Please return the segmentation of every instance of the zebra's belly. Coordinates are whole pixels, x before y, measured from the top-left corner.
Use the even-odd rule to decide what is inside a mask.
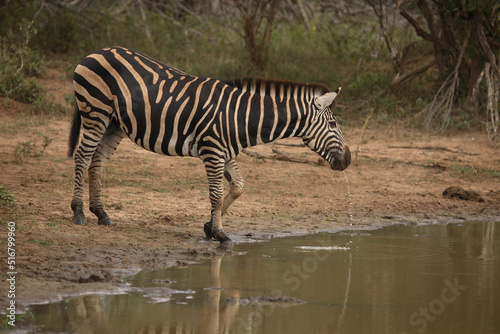
[[[197,146],[194,139],[194,135],[188,136],[182,136],[175,139],[170,138],[168,141],[163,138],[158,136],[156,137],[150,137],[149,140],[145,140],[144,137],[133,137],[131,133],[126,132],[127,136],[136,144],[141,147],[147,150],[152,152],[169,156],[184,156],[199,157]]]

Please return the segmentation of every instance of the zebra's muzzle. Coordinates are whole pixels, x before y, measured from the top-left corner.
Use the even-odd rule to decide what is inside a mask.
[[[350,164],[351,160],[351,156],[349,147],[345,144],[343,154],[335,154],[334,157],[333,161],[331,162],[330,166],[332,170],[337,170],[342,171],[346,169]]]

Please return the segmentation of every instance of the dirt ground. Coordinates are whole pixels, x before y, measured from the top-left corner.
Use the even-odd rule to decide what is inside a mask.
[[[7,263],[7,221],[16,222],[16,302],[20,303],[58,300],[63,296],[87,292],[114,292],[124,286],[120,277],[144,269],[156,269],[185,264],[218,252],[218,243],[203,241],[203,224],[209,220],[210,209],[206,177],[201,161],[194,158],[169,157],[147,152],[125,138],[109,163],[103,181],[104,202],[108,213],[114,222],[113,226],[98,226],[96,218],[86,209],[87,226],[72,226],[70,203],[72,196],[74,161],[66,156],[70,117],[33,116],[28,106],[5,99],[0,101],[0,184],[11,193],[17,205],[13,208],[0,206],[0,232],[2,273]],[[379,123],[369,125],[360,140],[361,127],[344,126],[343,131],[350,145],[354,160],[345,173],[348,179],[352,205],[349,201],[347,184],[343,173],[334,171],[321,164],[316,154],[304,147],[274,146],[290,155],[309,161],[304,163],[255,158],[241,153],[237,160],[246,184],[244,194],[235,202],[224,219],[225,230],[236,242],[328,230],[369,228],[385,224],[439,222],[463,220],[500,220],[500,153],[488,144],[486,134],[482,132],[463,132],[437,136],[398,125]],[[53,69],[41,85],[52,88],[55,101],[64,105],[64,95],[70,91],[68,82],[61,80],[62,74]],[[479,193],[466,199],[443,197],[443,191],[452,185]],[[4,309],[8,302],[6,280],[0,281],[0,308]],[[249,149],[254,152],[271,153],[273,145],[267,145]],[[284,143],[299,144],[301,139],[288,139]],[[43,150],[43,142],[51,143]]]

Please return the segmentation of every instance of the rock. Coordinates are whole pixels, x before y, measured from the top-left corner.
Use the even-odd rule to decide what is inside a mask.
[[[443,191],[443,197],[449,198],[452,199],[457,199],[474,201],[479,202],[484,202],[484,200],[480,195],[479,193],[471,190],[466,190],[461,187],[455,186],[451,186],[453,187],[449,187]]]

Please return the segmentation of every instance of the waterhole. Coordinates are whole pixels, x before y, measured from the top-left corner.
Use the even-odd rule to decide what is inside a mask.
[[[402,333],[500,333],[500,230],[495,222],[468,222],[457,224],[441,224],[414,226],[394,225],[375,230],[337,232],[275,239],[259,243],[234,245],[234,251],[239,255],[215,257],[207,260],[191,259],[200,262],[183,268],[172,268],[162,271],[144,271],[126,279],[130,284],[129,292],[121,295],[96,295],[76,297],[52,304],[31,306],[36,325],[48,332],[115,333]]]

